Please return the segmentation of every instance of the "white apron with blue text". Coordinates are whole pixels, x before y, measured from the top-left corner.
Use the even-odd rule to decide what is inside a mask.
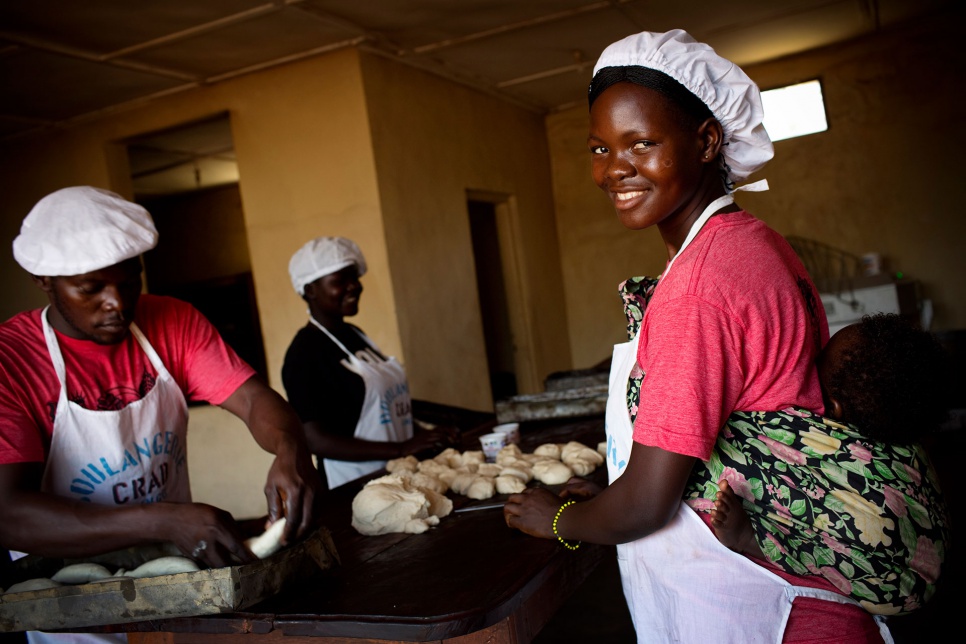
[[[187,434],[188,412],[184,395],[150,344],[134,323],[129,330],[157,372],[155,385],[144,397],[118,410],[88,410],[68,399],[65,364],[54,332],[47,321],[46,309],[42,316],[45,338],[61,387],[42,487],[44,491],[72,499],[106,505],[129,505],[162,501],[187,502],[191,500],[187,463]]]
[[[144,397],[119,410],[88,410],[70,401],[67,394],[66,368],[55,333],[48,323],[46,308],[41,315],[47,348],[61,386],[54,423],[50,449],[45,467],[42,490],[63,497],[104,505],[120,506],[162,501],[191,502],[187,464],[186,443],[188,412],[184,395],[150,344],[135,324],[131,324],[130,331],[156,371],[156,384]],[[69,633],[49,633],[32,631],[26,633],[29,644],[79,644],[122,643],[127,641],[127,634]]]
[[[394,357],[381,358],[372,342],[363,333],[358,334],[374,350],[366,350],[353,354],[327,329],[311,317],[311,322],[325,333],[348,356],[341,362],[345,367],[363,379],[365,391],[361,412],[353,436],[357,439],[380,442],[402,442],[413,437],[410,394],[404,369]],[[324,469],[330,489],[359,478],[385,467],[387,461],[345,461],[323,458]]]
[[[857,604],[853,600],[834,592],[795,586],[721,544],[701,518],[682,501],[676,514],[664,528],[642,539],[616,546],[624,593],[634,622],[638,642],[730,643],[741,644],[754,642],[780,644],[795,596],[811,597],[846,604]],[[611,484],[624,472],[633,444],[633,432],[626,401],[628,379],[637,360],[639,335],[632,341],[614,346],[605,419],[608,477]],[[713,202],[694,226],[682,250],[712,214],[728,202],[724,199]],[[877,617],[884,642],[891,644],[892,640],[884,621]]]

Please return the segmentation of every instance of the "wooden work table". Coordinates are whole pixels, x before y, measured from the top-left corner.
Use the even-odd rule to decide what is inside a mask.
[[[323,524],[330,530],[342,564],[284,588],[281,593],[240,613],[115,625],[102,630],[128,631],[131,643],[236,642],[242,633],[246,642],[286,641],[295,644],[304,637],[316,642],[369,641],[389,642],[528,643],[605,556],[613,556],[613,548],[584,544],[574,552],[553,541],[533,538],[506,527],[500,508],[452,514],[442,519],[440,525],[421,535],[397,534],[363,537],[350,526],[351,502],[363,483],[351,483],[331,492],[323,511]],[[604,438],[602,418],[529,422],[521,426],[521,447],[526,453],[543,443],[576,440],[595,448]],[[491,421],[464,432],[464,449],[479,449],[478,436],[494,425]],[[453,495],[455,508],[504,500],[504,495],[483,502]],[[599,482],[606,482],[606,469],[600,466],[590,477]]]

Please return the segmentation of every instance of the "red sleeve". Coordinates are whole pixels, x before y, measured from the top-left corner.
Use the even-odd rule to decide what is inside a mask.
[[[213,325],[193,305],[172,298],[144,296],[148,298],[145,318],[153,333],[144,332],[158,352],[167,368],[175,378],[188,400],[208,402],[219,406],[246,381],[255,374],[255,370],[242,360],[223,340]],[[164,339],[160,342],[156,341],[155,337]]]
[[[638,360],[645,374],[642,384],[639,407],[634,429],[634,440],[639,443],[707,460],[710,456],[720,429],[735,406],[743,387],[744,377],[741,352],[737,349],[742,333],[724,312],[696,296],[681,296],[649,311],[642,326]]]

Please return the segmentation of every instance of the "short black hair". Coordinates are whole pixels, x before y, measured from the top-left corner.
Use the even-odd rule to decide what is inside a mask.
[[[855,425],[862,434],[874,440],[905,445],[916,442],[939,428],[948,416],[949,355],[935,336],[897,314],[881,313],[863,316],[857,327],[857,342],[843,352],[841,365],[829,375],[828,396],[839,400],[843,406],[846,421]]]

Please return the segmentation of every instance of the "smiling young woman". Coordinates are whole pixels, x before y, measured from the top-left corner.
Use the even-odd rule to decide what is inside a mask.
[[[773,148],[763,127],[759,89],[742,70],[681,30],[664,33],[639,33],[608,46],[598,60],[589,90],[590,126],[588,141],[593,179],[611,201],[621,222],[631,230],[657,227],[667,248],[668,264],[659,279],[631,278],[621,285],[631,341],[615,346],[606,415],[608,487],[595,493],[584,482],[571,481],[559,496],[540,488],[511,496],[503,510],[507,525],[541,538],[616,544],[624,591],[640,641],[791,641],[882,642],[881,633],[869,614],[827,582],[788,574],[731,552],[715,539],[708,514],[684,503],[685,492],[713,458],[720,430],[733,411],[780,410],[792,403],[819,413],[824,409],[814,361],[829,333],[817,292],[796,254],[782,237],[733,203],[736,186],[772,158]]]

